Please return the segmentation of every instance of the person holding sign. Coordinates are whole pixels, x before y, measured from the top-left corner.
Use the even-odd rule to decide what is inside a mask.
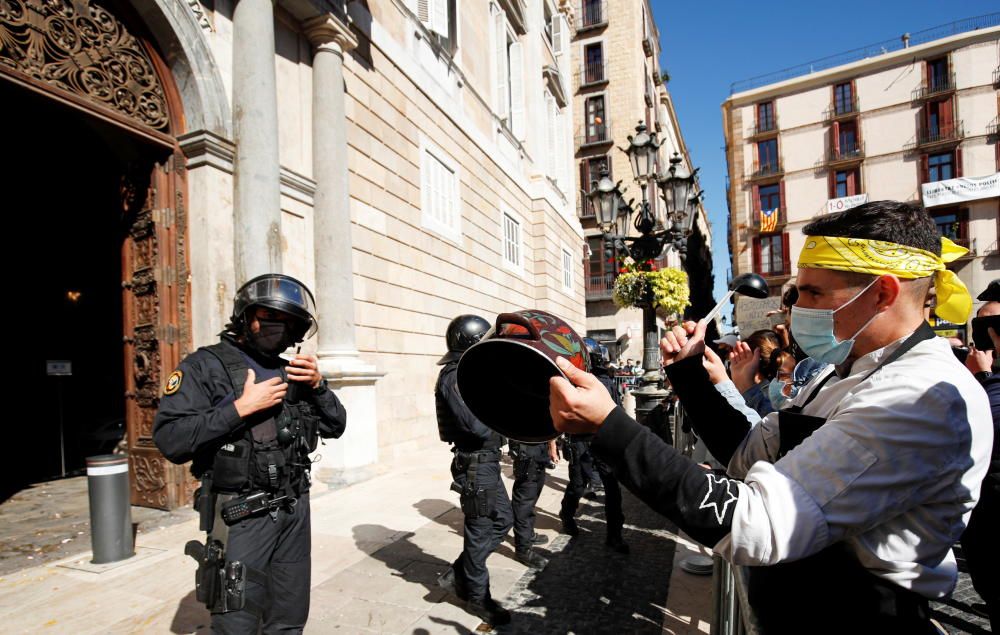
[[[931,633],[928,599],[948,596],[956,584],[957,566],[950,547],[961,534],[978,499],[994,436],[987,395],[924,321],[923,308],[933,281],[939,317],[963,323],[971,311],[971,296],[947,265],[967,251],[939,235],[929,215],[918,205],[881,200],[814,220],[804,228],[807,238],[799,258],[798,301],[793,307],[792,327],[796,340],[813,359],[832,364],[798,392],[789,407],[767,416],[754,427],[714,389],[704,368],[705,324],[688,322],[668,333],[660,345],[667,374],[699,436],[705,439],[711,452],[729,465],[725,477],[706,471],[639,425],[612,402],[595,378],[564,363],[561,368],[568,378],[550,379],[550,411],[557,429],[574,434],[594,433],[592,449],[630,490],[693,537],[733,563],[748,566],[750,604],[764,632],[854,632]]]

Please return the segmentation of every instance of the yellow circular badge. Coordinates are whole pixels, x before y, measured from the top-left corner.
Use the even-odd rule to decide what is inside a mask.
[[[171,395],[177,392],[180,388],[183,375],[182,371],[176,370],[168,377],[165,385],[164,392],[165,395]]]

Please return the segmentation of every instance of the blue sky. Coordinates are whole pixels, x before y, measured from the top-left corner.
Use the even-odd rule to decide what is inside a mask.
[[[725,292],[729,257],[726,239],[727,219],[725,192],[726,169],[720,105],[728,96],[731,83],[874,43],[955,21],[1000,10],[997,0],[959,0],[952,2],[921,0],[840,1],[833,4],[800,0],[757,4],[731,1],[671,2],[664,0],[650,0],[661,37],[661,67],[670,73],[670,89],[681,128],[695,165],[701,168],[701,183],[706,192],[706,208],[713,226],[713,249],[717,299]]]

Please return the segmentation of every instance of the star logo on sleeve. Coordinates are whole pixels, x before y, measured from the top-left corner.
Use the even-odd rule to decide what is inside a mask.
[[[733,484],[731,480],[724,477],[719,477],[714,474],[707,474],[708,484],[708,490],[698,509],[705,509],[712,508],[719,524],[723,524],[726,512],[729,505],[737,500],[738,496],[733,490]],[[716,488],[725,489],[724,495],[721,491],[716,493]]]

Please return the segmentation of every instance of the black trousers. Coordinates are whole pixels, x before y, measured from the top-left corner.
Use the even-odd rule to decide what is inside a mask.
[[[521,443],[514,461],[514,471],[515,479],[512,492],[515,546],[517,551],[523,552],[531,549],[536,517],[535,507],[546,480],[545,464],[548,460],[548,444],[525,444]]]
[[[256,633],[261,626],[263,633],[302,633],[309,611],[311,567],[311,535],[309,494],[300,497],[292,512],[280,509],[275,521],[267,514],[248,518],[230,527],[225,556],[228,562],[238,561],[265,574],[269,580],[269,589],[248,579],[246,583],[246,599],[265,610],[263,619],[248,610],[212,614],[212,629],[213,633],[238,634]]]
[[[453,479],[462,489],[461,502],[464,515],[464,538],[463,551],[453,564],[459,593],[467,599],[480,602],[490,596],[489,577],[486,561],[489,555],[497,549],[513,524],[511,503],[500,477],[499,451],[486,452],[489,460],[480,463],[480,453],[457,453],[451,467]],[[470,482],[470,475],[474,482]]]
[[[986,604],[992,630],[996,631],[1000,623],[1000,579],[1000,545],[1000,492],[989,483],[991,476],[983,484],[980,499],[973,511],[968,525],[961,538],[961,544],[974,588]]]
[[[564,493],[559,516],[564,520],[574,518],[588,480],[584,470],[585,463],[579,457],[590,456],[589,445],[587,441],[570,439],[567,444],[569,465],[569,482]],[[608,467],[599,461],[594,461],[595,466],[605,489],[605,510],[607,525],[607,538],[612,539],[621,539],[624,521],[621,489],[618,481]]]

